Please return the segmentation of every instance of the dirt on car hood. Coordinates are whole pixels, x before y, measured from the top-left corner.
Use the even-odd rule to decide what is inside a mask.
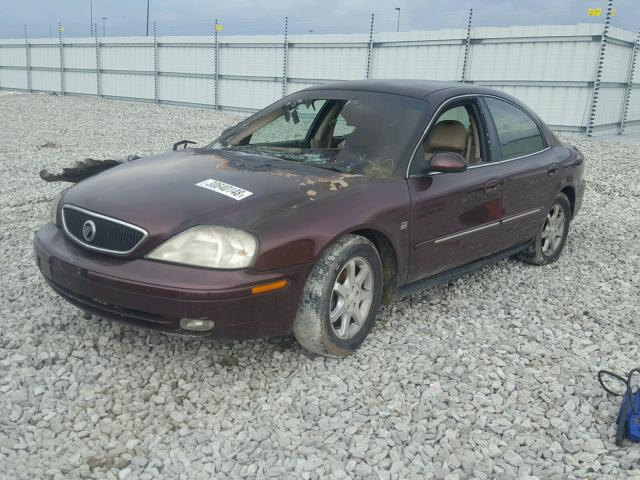
[[[64,195],[63,203],[74,205],[135,224],[148,230],[151,238],[154,234],[165,236],[198,224],[214,224],[258,231],[267,223],[329,197],[340,196],[353,189],[360,189],[371,180],[359,175],[353,175],[324,169],[305,164],[264,156],[224,150],[186,149],[140,159],[119,165],[79,182]]]

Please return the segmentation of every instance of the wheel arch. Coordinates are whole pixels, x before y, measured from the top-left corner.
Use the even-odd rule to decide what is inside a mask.
[[[395,299],[398,286],[398,256],[395,248],[389,237],[379,230],[368,228],[364,228],[348,232],[351,234],[358,235],[366,238],[373,243],[379,253],[382,265],[383,277],[383,286],[381,303],[386,304],[392,303]]]
[[[567,185],[561,189],[560,193],[562,193],[566,195],[570,205],[571,211],[571,218],[575,217],[576,195],[575,188],[571,185]]]

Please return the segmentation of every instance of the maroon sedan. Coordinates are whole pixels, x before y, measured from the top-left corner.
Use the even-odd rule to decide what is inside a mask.
[[[38,232],[34,240],[38,266],[53,289],[71,303],[95,315],[175,333],[206,334],[233,338],[293,334],[304,347],[316,353],[341,356],[353,352],[369,333],[381,302],[445,281],[513,254],[530,264],[543,265],[555,261],[563,249],[571,220],[580,208],[584,190],[584,156],[573,147],[560,142],[538,116],[514,98],[492,89],[454,83],[383,80],[346,82],[316,86],[288,96],[241,122],[204,148],[188,148],[125,163],[83,180],[62,193],[53,206],[51,221]]]

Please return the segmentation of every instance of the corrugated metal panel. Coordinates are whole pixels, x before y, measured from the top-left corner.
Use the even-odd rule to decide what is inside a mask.
[[[602,29],[600,23],[573,26],[485,27],[473,28],[467,80],[501,88],[526,102],[551,124],[570,127],[585,126],[590,104]],[[220,35],[218,103],[224,107],[258,109],[282,97],[283,36],[232,36]],[[400,78],[460,80],[465,48],[466,29],[444,29],[430,32],[388,32],[375,34],[370,73],[371,78]],[[291,93],[317,82],[344,79],[363,79],[366,71],[369,38],[367,34],[331,34],[327,35],[294,35],[289,37],[286,92]],[[163,37],[158,37],[158,94],[160,100],[210,105],[214,102],[214,64],[213,37]],[[101,68],[118,72],[101,74],[102,94],[114,96],[147,99],[154,99],[154,46],[152,37],[110,37],[101,39]],[[623,86],[612,87],[608,82],[625,83],[635,33],[613,28],[609,35],[617,41],[609,43],[606,53],[602,79],[604,83],[595,124],[600,125],[619,121]],[[64,38],[65,69],[65,88],[66,92],[95,93],[95,38]],[[31,40],[32,88],[40,90],[59,90],[58,38]],[[1,39],[0,44],[0,88],[27,89],[26,72],[15,67],[25,67],[24,39]],[[640,117],[640,88],[634,88],[628,118],[632,122]],[[127,71],[146,71],[148,75],[120,73]],[[640,64],[633,81],[640,84]],[[165,75],[168,71],[183,75]]]
[[[239,75],[273,77],[281,77],[283,65],[283,47],[279,46],[267,46],[263,47],[251,46],[239,47],[241,46],[225,46],[219,47],[219,62],[220,74],[225,75]]]
[[[550,37],[575,37],[577,36],[588,37],[601,34],[603,29],[601,24],[588,23],[590,24],[566,25],[539,25],[521,26],[499,27],[474,27],[473,32],[473,38],[514,39],[547,39]]]
[[[213,104],[213,79],[205,78],[195,78],[172,76],[163,76],[158,77],[158,87],[159,99],[162,100],[188,103],[205,104]]]
[[[632,50],[628,47],[610,43],[607,45],[605,59],[604,59],[602,79],[603,82],[626,82],[628,77],[630,63]]]
[[[624,88],[616,87],[609,87],[600,89],[597,112],[594,123],[595,126],[619,122],[621,117],[621,112],[624,95]]]
[[[287,84],[286,93],[287,95],[291,94],[309,87],[311,87],[318,84],[311,83],[295,82],[290,82]]]
[[[32,89],[36,90],[53,91],[59,91],[60,87],[60,73],[56,71],[40,71],[36,70],[31,72]]]
[[[183,46],[159,46],[158,51],[158,67],[160,71],[170,72],[205,74],[213,73],[214,51],[213,47],[196,47],[186,44]]]
[[[372,65],[372,78],[398,78],[444,80],[461,80],[464,45],[433,45],[423,46],[384,46],[374,49]]]
[[[325,34],[321,35],[291,35],[289,38],[290,43],[295,44],[306,44],[307,46],[314,45],[321,45],[326,44],[329,46],[333,46],[337,44],[367,44],[369,38],[368,34]],[[281,43],[283,40],[281,36],[275,37],[271,36],[264,40],[277,43]],[[247,42],[251,42],[253,38],[259,38],[259,36],[253,37],[244,36],[242,41]],[[226,42],[229,37],[225,37]]]
[[[108,96],[114,96],[147,99],[154,99],[154,79],[153,75],[142,75],[115,73],[103,73],[101,77],[101,84],[102,94]]]
[[[297,78],[348,80],[364,78],[366,72],[367,52],[367,47],[347,47],[315,46],[311,47],[295,45],[289,49],[289,56],[288,77]]]
[[[26,70],[18,70],[12,69],[4,68],[0,70],[0,87],[10,89],[27,89],[27,74]]]
[[[594,76],[600,43],[568,41],[569,42],[503,43],[473,44],[471,52],[470,61],[470,81],[492,80],[557,81],[591,81]]]
[[[86,68],[95,69],[96,67],[96,55],[95,46],[66,46],[64,50],[64,64],[65,68],[81,68],[88,69]]]
[[[374,43],[387,43],[391,42],[395,43],[410,42],[427,42],[450,41],[461,41],[466,38],[466,29],[440,29],[442,30],[424,31],[392,32],[380,32],[374,34]],[[360,36],[360,40],[364,42],[368,41],[367,36]]]
[[[585,127],[588,116],[591,94],[591,88],[587,87],[563,86],[503,86],[486,84],[486,85],[503,91],[519,99],[531,108],[548,124],[557,126],[578,127]]]
[[[101,68],[115,70],[136,70],[153,71],[154,67],[153,58],[153,46],[116,46],[106,45],[101,47]]]
[[[258,104],[261,108],[281,98],[281,83],[259,81],[223,79],[225,80],[220,80],[218,90],[219,104],[223,106],[255,109]]]
[[[22,46],[8,47],[4,47],[0,48],[0,66],[19,66],[23,67],[26,66],[26,61],[25,48],[22,44]]]
[[[633,32],[629,31],[616,27],[612,26],[609,32],[609,37],[618,39],[629,43],[633,43],[636,39],[637,32]]]
[[[640,121],[640,87],[635,87],[631,93],[631,101],[629,107],[627,121]]]
[[[87,72],[73,72],[65,71],[64,76],[64,80],[65,92],[74,93],[90,94],[94,95],[97,94],[97,89],[96,74]]]
[[[59,48],[56,44],[55,46],[34,46],[30,47],[31,63],[31,67],[42,67],[59,68]]]

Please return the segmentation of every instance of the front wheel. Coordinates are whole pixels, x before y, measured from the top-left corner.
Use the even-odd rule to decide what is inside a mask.
[[[571,217],[571,209],[570,204],[566,196],[561,192],[556,198],[531,244],[527,249],[518,256],[523,261],[536,265],[545,265],[555,262],[559,257],[565,245],[568,233]]]
[[[346,235],[333,244],[321,257],[314,267],[306,283],[298,309],[293,328],[294,336],[303,347],[317,354],[340,357],[346,356],[354,352],[367,336],[375,320],[380,303],[382,288],[382,269],[380,257],[374,245],[366,238],[355,235]]]

